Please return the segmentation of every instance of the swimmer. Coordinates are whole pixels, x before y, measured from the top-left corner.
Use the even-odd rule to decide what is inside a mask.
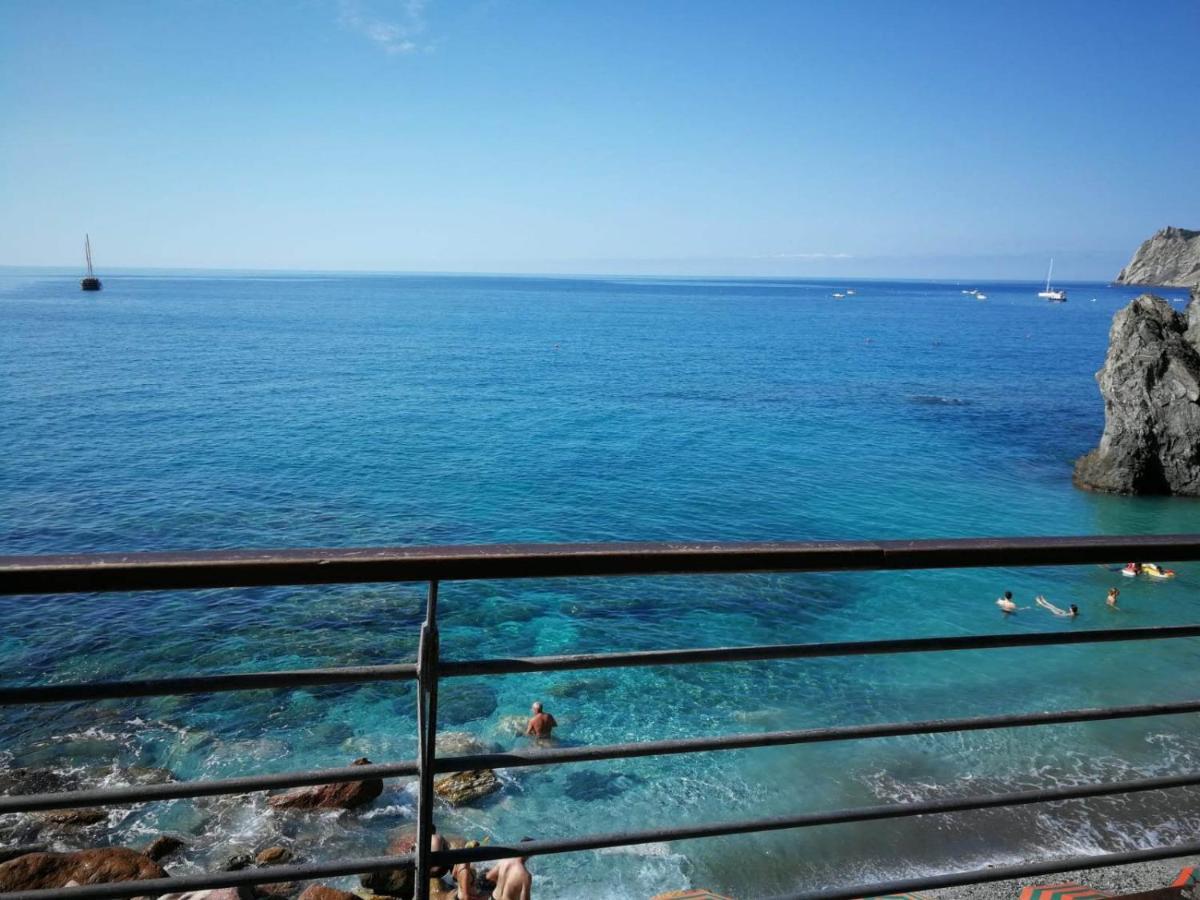
[[[553,730],[558,724],[554,717],[544,711],[541,703],[536,701],[532,704],[531,711],[532,715],[528,722],[525,735],[541,739],[550,738]]]
[[[452,870],[452,879],[457,887],[457,900],[482,900],[483,895],[476,892],[474,887],[475,881],[475,876],[472,864],[468,862],[456,863]],[[464,845],[464,849],[472,849],[481,846],[477,840],[469,840]]]
[[[1011,591],[1005,591],[1004,596],[996,600],[996,605],[1006,614],[1015,612],[1018,608],[1013,600]]]
[[[1111,588],[1108,592],[1106,600],[1106,606],[1113,608],[1118,608],[1117,600],[1120,592],[1117,588]]]
[[[1078,608],[1076,604],[1070,604],[1069,610],[1064,610],[1047,601],[1044,596],[1038,595],[1034,600],[1038,605],[1055,615],[1061,617],[1076,617],[1078,614]]]

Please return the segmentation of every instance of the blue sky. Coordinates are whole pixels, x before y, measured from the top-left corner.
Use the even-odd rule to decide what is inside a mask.
[[[1051,253],[1063,278],[1111,278],[1141,240],[1165,224],[1200,227],[1200,105],[1193,85],[1200,12],[1197,0],[1141,2],[705,2],[701,0],[584,3],[523,0],[361,0],[29,2],[0,1],[0,265],[75,265],[82,233],[90,230],[100,266],[949,277],[1039,277]]]

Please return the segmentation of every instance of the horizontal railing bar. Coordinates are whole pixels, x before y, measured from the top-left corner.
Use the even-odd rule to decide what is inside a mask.
[[[394,856],[368,857],[329,862],[279,865],[228,872],[213,872],[154,879],[97,884],[77,887],[30,890],[0,893],[2,900],[102,900],[146,896],[156,897],[164,894],[281,882],[300,881],[381,871],[413,864],[412,853]]]
[[[1102,708],[1086,708],[1023,714],[1014,714],[904,722],[894,722],[770,732],[744,733],[712,737],[545,749],[459,756],[438,757],[434,762],[435,772],[442,773],[475,770],[485,768],[512,768],[614,759],[756,748],[1016,727],[1025,727],[1183,714],[1200,712],[1200,700],[1173,703]]]
[[[1192,637],[1200,636],[1200,625],[1183,625],[1076,631],[1055,633],[1001,634],[779,645],[767,645],[551,656],[442,662],[439,673],[443,677],[514,674],[588,669],[825,657],[1066,645]]]
[[[100,807],[208,796],[243,794],[286,788],[358,781],[370,778],[386,778],[415,775],[417,771],[416,760],[408,760],[390,764],[374,764],[231,778],[48,793],[0,796],[0,814],[49,810]]]
[[[412,680],[416,678],[416,664],[385,665],[320,668],[250,673],[235,673],[121,681],[105,681],[8,688],[0,688],[0,706],[26,704],[65,702],[267,689],[292,689],[311,686]]]
[[[606,668],[906,653],[1029,647],[1200,637],[1200,624],[1050,633],[980,635],[780,645],[767,645],[477,660],[444,663],[439,674],[443,677],[495,675]],[[416,679],[416,664],[400,664],[211,675],[125,681],[65,683],[56,685],[0,688],[0,706],[263,689],[289,689],[312,686]]]
[[[771,900],[849,900],[958,886],[1028,878],[1086,869],[1103,868],[1192,856],[1200,852],[1200,841],[1186,844],[1092,856],[1082,856],[1063,858],[1037,863],[990,867],[984,869],[931,876],[907,878],[873,884],[850,887],[821,889],[778,896]]]
[[[1036,789],[987,795],[843,809],[833,811],[715,823],[705,825],[597,834],[565,839],[523,842],[515,846],[492,845],[439,851],[430,855],[433,862],[448,866],[463,862],[480,862],[520,855],[540,855],[602,849],[614,847],[863,822],[905,818],[924,815],[974,811],[1195,786],[1200,784],[1200,772],[1184,775],[1048,789]]]
[[[1200,538],[1196,535],[1152,535],[1148,536],[1019,537],[914,540],[729,543],[715,542],[466,545],[454,546],[331,549],[251,550],[0,557],[0,594],[40,594],[315,584],[753,572],[928,569],[939,568],[1066,565],[1124,562],[1130,560],[1200,560]]]

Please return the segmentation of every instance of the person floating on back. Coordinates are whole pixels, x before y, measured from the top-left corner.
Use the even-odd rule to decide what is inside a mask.
[[[520,856],[501,860],[486,873],[486,879],[495,885],[492,894],[492,900],[530,900],[532,880],[531,874],[525,866],[528,856]],[[524,837],[522,843],[530,841],[532,838]]]
[[[532,715],[528,722],[525,735],[541,739],[551,738],[552,731],[558,724],[554,717],[544,711],[541,703],[536,701],[532,704],[531,711]]]
[[[1042,595],[1038,595],[1035,600],[1038,605],[1055,615],[1061,617],[1075,617],[1079,614],[1077,604],[1071,603],[1068,610],[1064,610],[1051,603]]]
[[[1005,591],[1004,596],[996,600],[996,604],[1003,612],[1007,614],[1015,612],[1018,608],[1016,604],[1013,600],[1011,591]]]

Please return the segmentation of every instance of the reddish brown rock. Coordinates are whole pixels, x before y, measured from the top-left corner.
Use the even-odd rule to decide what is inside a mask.
[[[184,846],[184,841],[168,835],[159,835],[141,852],[151,860],[158,861]]]
[[[256,896],[260,898],[269,898],[269,900],[287,900],[296,896],[300,891],[300,882],[286,882],[270,883],[258,885],[256,891]]]
[[[110,848],[92,849],[68,853],[48,852],[27,854],[0,865],[0,892],[57,888],[65,887],[69,882],[85,885],[167,877],[167,873],[156,863],[145,856],[129,848]]]
[[[305,889],[297,900],[360,900],[355,894],[322,885],[312,885]]]
[[[255,863],[259,866],[264,866],[277,865],[286,863],[292,859],[293,855],[291,851],[284,847],[278,846],[273,846],[260,851],[255,858]]]
[[[369,803],[378,797],[383,791],[383,780],[376,778],[360,781],[339,783],[298,788],[269,798],[269,804],[275,809],[350,809]],[[364,757],[354,761],[353,765],[370,765],[370,761]]]

